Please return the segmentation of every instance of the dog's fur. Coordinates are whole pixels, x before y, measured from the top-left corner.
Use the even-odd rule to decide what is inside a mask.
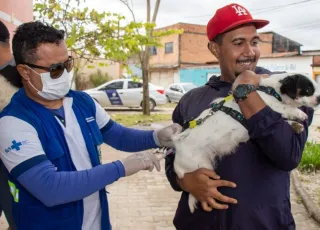
[[[11,84],[4,76],[0,74],[0,86],[1,84],[0,91],[0,111],[6,106],[7,106],[10,101],[13,94],[17,92],[18,88]]]
[[[217,111],[213,115],[206,119],[204,123],[191,129],[187,129],[173,138],[176,151],[175,155],[174,168],[179,178],[183,178],[184,174],[190,172],[194,171],[199,168],[206,168],[212,170],[216,168],[215,161],[216,157],[220,158],[233,153],[237,147],[239,143],[248,141],[249,137],[247,129],[235,119],[221,111]],[[273,75],[268,78],[262,78],[259,85],[273,87],[282,99],[282,103],[274,97],[261,91],[257,91],[264,101],[270,108],[279,113],[295,128],[296,132],[303,132],[303,125],[296,122],[301,122],[307,119],[307,115],[297,107],[303,106],[302,105],[315,108],[320,102],[320,96],[316,94],[317,84],[308,77],[298,74],[291,75],[286,73],[284,74],[277,74]],[[237,103],[233,99],[224,103],[224,106],[230,107],[237,111],[241,112]],[[189,207],[191,212],[194,212],[197,200],[189,193]],[[197,119],[206,117],[210,112],[211,109],[206,109]],[[224,98],[218,98],[212,102],[220,102]]]

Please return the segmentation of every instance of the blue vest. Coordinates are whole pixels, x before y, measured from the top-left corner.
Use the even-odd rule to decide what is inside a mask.
[[[57,167],[57,171],[77,171],[72,161],[63,130],[58,123],[50,110],[39,104],[31,100],[26,95],[23,87],[12,97],[11,103],[2,111],[0,117],[7,116],[13,116],[22,120],[28,123],[36,129],[44,151],[48,159]],[[47,207],[32,195],[9,174],[9,180],[12,186],[16,188],[13,199],[13,214],[18,230],[81,230],[83,219],[83,201],[81,200],[52,207]],[[90,96],[82,92],[78,92],[70,90],[67,96],[73,98],[73,103],[72,108],[75,114],[83,135],[93,168],[100,164],[98,146],[103,143],[102,135],[96,122],[86,122],[86,118],[92,117],[96,118],[96,110],[94,102]],[[108,203],[105,188],[99,191],[102,213],[102,230],[110,230],[111,228],[108,207]]]

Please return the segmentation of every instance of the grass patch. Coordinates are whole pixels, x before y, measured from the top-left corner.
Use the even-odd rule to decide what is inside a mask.
[[[171,102],[173,103],[168,103],[161,105],[157,105],[156,109],[157,107],[162,108],[175,108],[177,105],[177,103]]]
[[[170,114],[151,114],[150,116],[146,116],[141,114],[112,114],[111,116],[114,121],[128,127],[131,126],[139,124],[140,125],[148,125],[155,122],[165,121],[169,121],[172,119],[172,115]]]
[[[320,169],[320,144],[310,143],[312,142],[307,142],[304,149],[301,161],[298,168],[300,169],[298,170],[310,172]]]

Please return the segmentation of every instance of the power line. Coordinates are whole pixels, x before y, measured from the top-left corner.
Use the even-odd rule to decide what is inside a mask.
[[[258,10],[253,10],[254,13],[258,14],[270,11],[281,9],[295,5],[300,4],[301,4],[314,1],[319,1],[317,0],[305,0],[303,1],[297,2],[288,4],[275,6],[273,7],[269,7],[269,9],[260,10],[256,9]]]
[[[313,23],[307,24],[304,26],[299,27],[295,28],[293,27],[292,29],[280,30],[279,29],[279,33],[285,33],[289,32],[291,33],[295,31],[301,30],[312,27],[319,26],[320,24],[320,22],[315,22],[317,23]],[[313,28],[316,29],[318,28]]]
[[[261,8],[255,9],[250,10],[250,13],[263,13],[265,12],[279,9],[284,8],[295,5],[300,4],[302,4],[307,2],[320,1],[318,0],[304,0],[302,1],[296,2],[288,4],[284,4],[275,6]],[[193,16],[183,17],[186,18],[197,18],[206,17],[210,17],[213,15],[211,14],[209,15],[203,15]]]
[[[294,30],[302,28],[311,26],[316,25],[320,24],[319,23],[319,20],[312,20],[314,21],[300,24],[296,24],[292,26],[293,25],[279,27],[273,28],[272,29],[272,30],[285,31]]]

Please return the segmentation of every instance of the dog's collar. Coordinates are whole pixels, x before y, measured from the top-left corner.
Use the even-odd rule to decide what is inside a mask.
[[[196,120],[192,120],[188,122],[185,122],[183,126],[183,130],[190,128],[194,128],[197,126],[202,124],[205,120],[211,116],[216,112],[219,110],[229,115],[240,123],[246,128],[247,126],[245,117],[239,112],[229,107],[224,106],[224,103],[234,98],[232,94],[223,99],[221,102],[217,103],[213,103],[211,106],[211,110],[208,115],[203,118],[200,118]]]
[[[281,103],[282,99],[281,96],[276,92],[274,88],[266,86],[259,86],[258,85],[257,90],[267,93],[265,94],[268,94],[274,97],[280,101]]]
[[[234,119],[238,121],[240,123],[246,128],[247,128],[247,125],[245,117],[241,113],[236,110],[232,109],[231,107],[227,107],[223,105],[226,101],[227,100],[224,100],[219,103],[216,103],[212,104],[212,111],[215,112],[219,110],[229,115]]]
[[[219,110],[229,115],[240,123],[246,128],[247,126],[245,117],[239,112],[229,107],[224,106],[224,103],[234,98],[232,94],[223,99],[221,102],[217,103],[213,103],[211,106],[211,110],[207,116],[196,120],[192,120],[184,123],[183,128],[183,130],[190,128],[194,128],[197,126],[202,124],[205,120],[211,116],[217,111]],[[273,89],[275,88],[264,86],[259,86],[258,85],[257,90],[264,92],[272,96],[273,96],[280,101],[282,101],[282,99],[280,95]]]

